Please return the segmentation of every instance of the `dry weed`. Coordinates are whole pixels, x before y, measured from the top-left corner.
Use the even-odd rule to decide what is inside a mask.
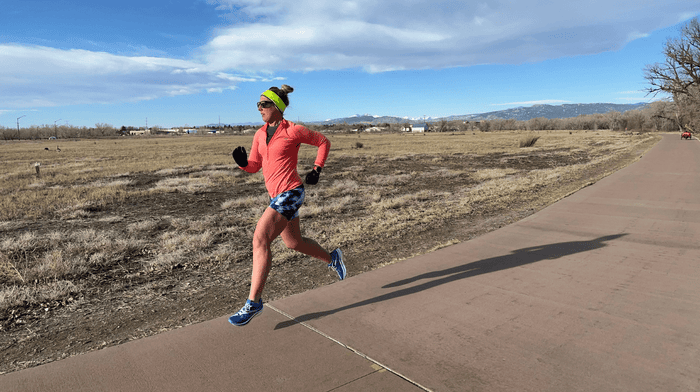
[[[45,284],[21,286],[14,285],[0,289],[0,311],[19,306],[27,306],[38,305],[49,302],[68,299],[70,301],[74,300],[70,296],[80,291],[80,288],[70,281],[66,280],[57,280],[59,281],[49,282]]]

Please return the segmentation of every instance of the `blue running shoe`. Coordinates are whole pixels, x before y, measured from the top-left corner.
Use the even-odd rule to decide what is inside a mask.
[[[252,300],[248,299],[246,303],[241,310],[229,318],[230,323],[236,326],[242,326],[248,323],[253,317],[262,312],[263,308],[263,302],[261,298],[259,303],[253,302]]]
[[[344,264],[342,251],[338,248],[331,252],[331,261],[328,266],[328,268],[336,272],[341,280],[345,279],[346,273],[346,268]]]

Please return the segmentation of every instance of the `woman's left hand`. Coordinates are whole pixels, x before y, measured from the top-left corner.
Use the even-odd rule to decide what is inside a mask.
[[[310,185],[314,185],[318,183],[319,179],[319,176],[322,168],[320,167],[315,167],[313,170],[306,175],[306,183]]]

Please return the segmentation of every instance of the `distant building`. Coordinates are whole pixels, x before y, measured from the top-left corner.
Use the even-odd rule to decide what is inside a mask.
[[[132,135],[142,135],[149,134],[151,133],[150,129],[140,129],[136,130],[129,130],[129,134]]]
[[[429,131],[429,125],[425,123],[421,123],[423,124],[409,124],[405,126],[401,129],[405,132],[412,132],[416,133],[425,132]]]
[[[417,124],[413,125],[413,132],[426,132],[430,131],[430,128],[428,124],[426,123],[420,123],[422,124]]]

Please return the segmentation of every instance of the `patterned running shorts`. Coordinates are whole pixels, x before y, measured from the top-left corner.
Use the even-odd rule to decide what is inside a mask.
[[[305,196],[305,191],[303,186],[291,190],[283,192],[274,198],[271,199],[269,206],[271,208],[278,212],[290,221],[299,216],[299,209],[303,203]]]

